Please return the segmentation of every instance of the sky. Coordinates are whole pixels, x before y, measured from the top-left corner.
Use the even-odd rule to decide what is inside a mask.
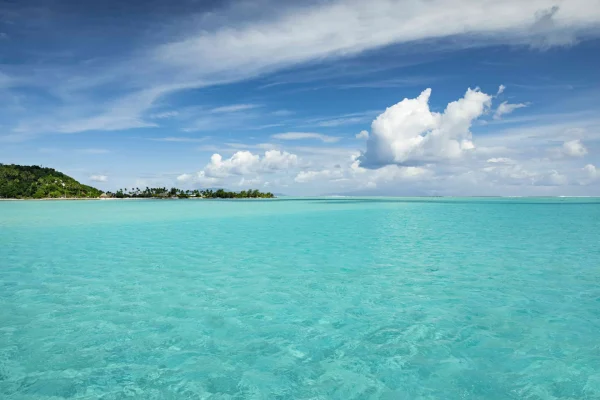
[[[600,0],[516,0],[226,1],[151,1],[0,0],[0,163],[50,166],[100,190],[153,187],[254,189],[295,196],[334,195],[445,196],[600,196]]]

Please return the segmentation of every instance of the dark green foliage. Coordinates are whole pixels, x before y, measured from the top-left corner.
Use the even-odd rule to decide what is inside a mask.
[[[0,164],[0,198],[59,198],[63,197],[74,198],[93,198],[98,197],[103,193],[100,190],[80,183],[68,176],[51,168],[43,168],[39,166],[34,166],[6,165]]]
[[[276,197],[270,192],[264,193],[259,191],[255,189],[254,190],[250,189],[247,191],[244,190],[240,192],[230,192],[223,189],[219,189],[215,191],[209,190],[200,191],[199,193],[204,197],[209,198],[272,198]]]
[[[271,192],[263,193],[257,190],[252,190],[237,192],[232,192],[219,189],[215,191],[211,189],[201,190],[183,190],[175,188],[168,189],[163,187],[161,188],[150,188],[146,187],[143,191],[138,188],[126,189],[120,189],[114,193],[107,193],[110,195],[117,198],[204,198],[221,198],[225,199],[242,198],[273,198],[275,197]]]

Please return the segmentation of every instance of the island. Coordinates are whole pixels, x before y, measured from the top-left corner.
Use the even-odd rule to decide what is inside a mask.
[[[215,188],[186,190],[162,187],[158,188],[125,188],[112,192],[104,192],[96,188],[82,184],[71,177],[54,169],[37,166],[27,166],[11,164],[0,164],[0,199],[127,199],[133,198],[148,199],[186,199],[190,198],[207,199],[237,199],[276,198],[271,192],[261,192],[255,189],[242,190],[238,192]]]
[[[256,198],[276,198],[271,192],[261,192],[255,189],[243,190],[239,192],[231,191],[227,191],[223,189],[204,189],[184,190],[176,188],[172,188],[168,189],[164,187],[160,188],[151,188],[147,187],[143,189],[138,188],[124,189],[120,189],[114,193],[110,192],[105,193],[105,197],[124,198],[192,198],[225,199]]]

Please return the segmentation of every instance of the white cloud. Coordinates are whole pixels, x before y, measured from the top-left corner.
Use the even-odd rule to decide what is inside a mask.
[[[179,115],[179,112],[177,111],[164,111],[166,112],[155,113],[150,115],[149,118],[152,119],[167,119],[175,117]]]
[[[190,120],[185,122],[186,126],[182,129],[184,132],[203,131],[228,130],[245,130],[260,127],[256,125],[259,120],[260,114],[253,110],[262,106],[254,104],[235,104],[233,105],[219,107],[208,110],[204,110],[200,109],[196,110],[194,117]]]
[[[303,156],[318,156],[330,158],[346,158],[354,154],[359,154],[359,151],[356,149],[345,147],[316,146],[315,146],[295,146],[287,148],[295,154],[299,154]]]
[[[513,159],[504,157],[498,157],[496,158],[491,158],[487,160],[487,163],[498,164],[514,164],[516,163]]]
[[[205,171],[199,171],[194,178],[194,182],[196,182],[203,186],[206,186],[211,185],[216,183],[220,180],[218,178],[212,177],[206,175]]]
[[[447,105],[443,113],[431,112],[428,105],[431,89],[426,89],[415,99],[406,99],[388,108],[372,122],[371,133],[367,141],[367,148],[360,160],[361,164],[367,167],[375,167],[393,164],[404,165],[419,164],[457,159],[461,157],[465,152],[473,149],[474,145],[471,139],[470,127],[472,122],[488,110],[491,105],[492,96],[486,94],[477,89],[468,89],[464,97]]]
[[[177,85],[168,85],[166,86],[159,86],[133,93],[117,100],[110,104],[107,110],[99,115],[77,118],[64,123],[58,121],[45,128],[49,131],[54,131],[62,133],[73,133],[98,130],[110,131],[136,128],[151,127],[158,127],[156,123],[144,121],[141,114],[147,109],[151,107],[155,100],[164,94],[182,87]],[[22,128],[26,130],[32,129],[27,124]],[[36,127],[34,122],[33,129],[41,129]]]
[[[525,149],[533,150],[537,149],[545,151],[551,147],[553,142],[563,142],[572,140],[576,138],[590,140],[600,140],[600,132],[597,128],[600,123],[600,118],[588,113],[568,113],[555,115],[542,115],[535,120],[536,124],[532,124],[529,120],[527,125],[494,130],[485,134],[477,136],[478,151],[481,147],[503,149],[510,151],[521,151]],[[562,155],[562,146],[552,151],[557,156]]]
[[[540,177],[536,183],[536,184],[540,185],[551,186],[562,186],[567,184],[568,180],[567,176],[555,170],[551,170],[546,174]]]
[[[527,104],[523,103],[514,104],[510,104],[506,101],[505,101],[499,105],[494,114],[493,118],[497,120],[501,118],[504,114],[505,115],[512,113],[514,110],[527,107]]]
[[[330,128],[333,127],[337,127],[345,125],[353,125],[361,123],[365,121],[369,117],[361,116],[357,116],[355,117],[346,117],[328,120],[321,121],[316,123],[317,126],[322,127],[326,127]]]
[[[207,186],[219,184],[228,185],[256,185],[262,182],[261,174],[282,174],[298,166],[299,159],[296,155],[285,151],[273,150],[268,150],[264,152],[262,156],[258,154],[254,154],[246,150],[235,152],[230,158],[224,158],[219,154],[213,154],[208,164],[200,171],[193,174],[185,173],[180,175],[176,178],[179,183],[195,183],[203,186]],[[236,177],[242,177],[237,182],[232,179]]]
[[[92,181],[97,182],[107,182],[108,180],[108,176],[104,175],[93,175],[88,178]]]
[[[220,154],[213,154],[209,164],[205,167],[203,171],[207,177],[220,178],[224,178],[233,175],[251,175],[263,172],[267,173],[290,168],[296,165],[298,161],[298,157],[294,154],[283,151],[275,150],[269,150],[264,153],[263,158],[248,151],[239,151],[235,153],[228,159],[223,159]]]
[[[401,3],[395,0],[368,2],[356,0],[301,3],[295,6],[283,6],[261,18],[255,18],[253,13],[244,14],[241,21],[236,7],[224,7],[203,17],[208,24],[202,24],[192,33],[177,35],[181,40],[143,47],[150,50],[133,52],[121,63],[110,60],[96,68],[56,70],[50,69],[48,74],[40,77],[37,62],[23,70],[22,76],[32,75],[36,85],[60,93],[67,101],[61,106],[34,120],[24,118],[16,122],[13,133],[25,136],[41,132],[58,132],[69,133],[93,130],[117,130],[157,126],[143,119],[145,112],[152,107],[158,98],[174,91],[240,81],[309,61],[354,56],[362,52],[394,44],[405,44],[439,38],[451,38],[457,47],[500,43],[523,44],[544,47],[574,43],[578,37],[597,37],[600,11],[596,0],[573,0],[560,2],[558,6],[547,0],[472,1],[468,0],[406,0]],[[95,88],[110,85],[124,89],[112,95],[112,100],[97,102]],[[233,112],[250,105],[243,104],[218,108],[212,111]],[[325,122],[323,126],[357,123],[355,116],[345,120]],[[8,77],[10,81],[21,78]]]
[[[499,88],[496,95],[497,96],[501,94],[505,91],[506,87],[506,86],[501,84],[499,87]]]
[[[260,178],[248,179],[244,177],[243,176],[239,182],[238,181],[238,186],[242,187],[255,186],[260,185],[261,181],[262,182]]]
[[[333,190],[331,184],[342,183],[350,189],[376,187],[378,183],[385,183],[413,181],[421,179],[431,175],[431,171],[423,167],[406,167],[395,165],[389,165],[376,169],[368,169],[361,167],[357,160],[358,155],[353,155],[344,161],[326,168],[315,170],[300,171],[293,180],[297,183],[321,182],[327,190]]]
[[[204,171],[208,177],[223,178],[232,175],[246,175],[255,172],[260,162],[260,157],[248,151],[237,151],[231,158],[223,160],[222,156],[219,154],[214,154],[211,156],[210,163],[205,167]]]
[[[225,143],[225,145],[231,148],[238,149],[246,149],[271,150],[276,149],[277,145],[270,143],[265,143],[251,144],[235,142],[227,142],[229,143]]]
[[[596,182],[600,177],[600,172],[596,166],[592,164],[587,164],[574,174],[577,182],[580,186],[585,186],[590,185]]]
[[[269,182],[270,190],[295,195],[343,194],[348,193],[362,194],[401,195],[537,195],[589,194],[599,189],[591,183],[598,181],[591,178],[594,173],[592,167],[575,166],[572,161],[566,158],[553,159],[545,156],[543,151],[538,152],[539,157],[534,156],[529,148],[523,150],[516,141],[516,147],[489,149],[489,152],[479,153],[479,147],[471,154],[452,163],[425,163],[405,166],[396,164],[386,165],[376,169],[362,167],[358,160],[360,153],[351,149],[325,147],[329,152],[316,152],[314,148],[285,147],[289,152],[302,155],[302,160],[292,157],[293,162],[285,163],[289,159],[281,149],[275,151],[272,156],[262,153],[246,152],[251,156],[243,158],[234,155],[221,158],[216,164],[221,168],[219,177],[213,177],[210,186],[231,187],[256,187],[253,182]],[[245,159],[247,168],[241,173],[236,159]],[[211,174],[210,165],[198,174],[206,178]],[[193,177],[189,182],[197,182],[196,174],[189,174]],[[239,186],[243,177],[245,183]],[[552,140],[547,144],[551,147]]]
[[[299,140],[314,139],[319,140],[325,143],[334,143],[340,140],[340,137],[331,136],[317,133],[303,132],[289,132],[285,133],[281,133],[270,136],[275,139],[282,140]]]
[[[358,139],[368,139],[369,137],[369,132],[365,130],[363,130],[354,136]]]
[[[183,184],[196,183],[202,186],[208,186],[216,184],[219,182],[219,179],[215,177],[210,177],[206,175],[204,171],[200,171],[194,174],[189,174],[185,173],[180,175],[176,178],[177,182]]]
[[[154,141],[169,142],[203,142],[210,138],[206,136],[204,137],[199,138],[185,137],[169,137],[153,138],[148,139]]]
[[[237,112],[244,111],[257,108],[261,106],[254,104],[235,104],[233,105],[223,106],[211,109],[210,112],[213,113],[232,113]]]
[[[577,42],[576,34],[573,31],[557,29],[557,23],[556,16],[560,9],[559,5],[553,5],[552,7],[536,12],[536,20],[530,30],[531,33],[530,46],[545,49],[556,46],[568,46]]]
[[[280,117],[287,117],[295,114],[294,111],[283,109],[281,110],[277,110],[271,113],[273,116]]]
[[[460,145],[461,149],[461,150],[466,151],[475,149],[475,147],[474,143],[470,140],[463,140]]]
[[[284,126],[286,124],[280,123],[275,123],[271,124],[265,124],[256,126],[248,127],[249,130],[261,130],[271,128]]]
[[[369,80],[360,82],[340,84],[334,84],[330,86],[342,89],[369,88],[387,88],[410,87],[421,86],[439,80],[439,77],[429,76],[414,76],[412,77],[395,78],[389,79],[377,80]]]
[[[316,180],[321,180],[325,179],[326,180],[339,179],[343,177],[343,174],[341,170],[329,170],[325,170],[315,171],[310,170],[308,171],[300,171],[295,178],[294,181],[298,183],[305,183],[310,182]]]
[[[375,170],[370,170],[364,169],[365,176],[367,177],[370,182],[388,182],[417,179],[420,179],[426,176],[430,175],[430,171],[423,167],[417,167],[411,166],[407,167],[403,167],[396,165],[388,165]]]
[[[583,170],[586,174],[588,178],[593,180],[600,176],[600,175],[596,167],[592,164],[587,164],[583,169]]]
[[[420,40],[461,35],[470,35],[508,42],[523,41],[527,43],[555,35],[548,43],[562,44],[558,38],[590,33],[588,28],[595,27],[600,17],[594,0],[573,0],[561,3],[556,11],[547,12],[553,4],[545,0],[487,2],[475,2],[467,0],[434,0],[426,2],[411,0],[399,4],[393,0],[381,0],[376,2],[350,1],[327,2],[308,7],[288,9],[278,14],[277,18],[256,23],[243,22],[211,32],[203,31],[180,41],[159,46],[154,54],[156,63],[169,64],[187,72],[195,71],[201,75],[231,79],[232,74],[238,77],[252,75],[288,65],[329,56],[347,56],[377,47]],[[540,22],[548,19],[553,23],[540,27]]]
[[[538,169],[531,168],[536,166],[537,163],[529,163],[532,165],[526,166],[511,159],[502,159],[510,161],[496,162],[483,168],[484,175],[480,178],[484,181],[491,182],[497,185],[539,186],[563,186],[569,183],[568,177],[564,174],[559,172],[555,169],[545,169],[546,165],[538,166]]]
[[[175,179],[179,182],[184,183],[194,180],[194,175],[185,173],[180,175]]]
[[[289,153],[284,151],[274,150],[269,150],[264,153],[263,159],[262,157],[261,162],[261,171],[268,171],[285,170],[296,166],[298,162],[298,157],[294,154]]]
[[[586,155],[588,151],[587,150],[580,140],[576,139],[576,140],[567,141],[563,143],[562,150],[565,155],[572,157],[582,157]]]
[[[500,179],[500,182],[507,184],[533,184],[537,175],[536,173],[528,170],[517,164],[503,164],[499,165],[495,165],[482,168],[486,175],[493,179]]]

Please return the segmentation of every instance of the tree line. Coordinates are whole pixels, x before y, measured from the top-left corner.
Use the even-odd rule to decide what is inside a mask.
[[[167,189],[166,187],[151,188],[147,187],[142,189],[138,188],[122,188],[113,193],[107,191],[107,196],[119,198],[219,198],[223,199],[244,198],[274,198],[275,196],[269,192],[261,192],[255,189],[243,190],[239,192],[231,191],[227,191],[223,189],[185,190],[174,188]]]
[[[100,190],[80,183],[74,179],[54,169],[37,166],[26,166],[0,163],[0,198],[32,199],[53,198],[98,198],[104,193]],[[230,199],[237,198],[275,198],[273,194],[269,192],[265,193],[255,189],[243,190],[239,192],[227,191],[223,189],[185,190],[174,188],[167,189],[166,187],[152,188],[147,187],[143,189],[138,188],[120,189],[113,193],[107,192],[104,196],[120,198],[214,198]]]

